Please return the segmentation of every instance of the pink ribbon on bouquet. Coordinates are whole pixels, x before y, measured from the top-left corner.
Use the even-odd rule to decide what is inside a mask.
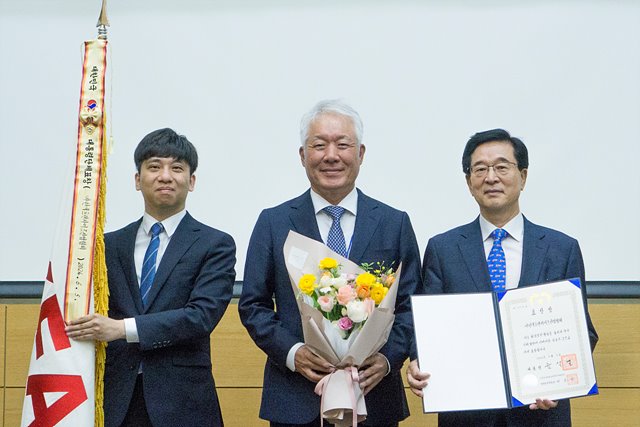
[[[357,427],[357,420],[358,416],[357,411],[357,404],[355,394],[353,390],[354,384],[359,386],[359,376],[357,367],[350,366],[339,370],[339,371],[343,371],[346,376],[351,403],[352,415],[352,426]],[[337,371],[323,377],[316,385],[314,390],[317,395],[321,396],[321,401],[320,405],[321,411],[321,427],[323,427],[323,423],[324,417],[322,411],[324,404],[324,393],[327,386],[332,375],[338,374],[338,371]]]

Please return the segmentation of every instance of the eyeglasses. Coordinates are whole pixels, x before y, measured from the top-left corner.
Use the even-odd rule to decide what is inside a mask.
[[[512,162],[504,161],[491,165],[479,164],[474,166],[470,168],[470,173],[475,177],[481,178],[486,176],[491,168],[493,168],[495,174],[501,176],[505,176],[509,174],[516,168],[517,168],[517,164]]]

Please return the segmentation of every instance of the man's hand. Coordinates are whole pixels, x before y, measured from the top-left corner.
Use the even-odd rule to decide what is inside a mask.
[[[86,341],[93,340],[109,342],[118,339],[123,339],[126,337],[125,332],[124,320],[118,320],[109,318],[99,314],[93,314],[84,316],[69,322],[65,329],[68,337],[77,340]]]
[[[548,410],[557,407],[558,403],[557,401],[545,399],[536,399],[536,402],[531,404],[529,407],[532,410]]]
[[[387,359],[380,353],[376,353],[365,360],[359,369],[359,383],[364,395],[366,395],[382,380],[389,370],[389,365]]]
[[[428,384],[428,379],[430,378],[430,374],[425,372],[421,372],[418,367],[417,360],[411,360],[407,368],[406,374],[409,385],[412,392],[419,397],[423,397],[423,390]]]
[[[295,371],[298,372],[306,378],[315,383],[319,382],[323,377],[335,370],[335,367],[323,358],[313,353],[306,345],[302,345],[296,352],[294,361],[295,365]]]

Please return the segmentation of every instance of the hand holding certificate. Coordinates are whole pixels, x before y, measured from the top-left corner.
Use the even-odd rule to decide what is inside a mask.
[[[540,398],[555,400],[598,393],[587,329],[587,325],[579,279],[564,281],[520,288],[498,293],[457,294],[414,296],[412,300],[420,367],[431,374],[429,385],[424,391],[424,412],[439,412],[459,410],[509,408],[534,403]]]

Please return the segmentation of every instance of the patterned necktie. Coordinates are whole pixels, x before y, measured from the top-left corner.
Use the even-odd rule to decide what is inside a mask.
[[[328,247],[346,258],[347,256],[347,252],[344,234],[340,225],[340,219],[346,209],[338,206],[326,206],[323,210],[331,216],[333,220],[331,227],[328,234],[327,243]]]
[[[147,249],[144,257],[141,275],[141,282],[140,289],[143,305],[145,308],[147,304],[147,298],[155,276],[156,270],[156,262],[160,239],[159,240],[159,235],[163,230],[162,223],[158,222],[151,227],[151,240]]]
[[[494,240],[487,262],[489,273],[492,285],[494,291],[504,291],[506,288],[506,261],[504,251],[502,247],[502,240],[508,233],[503,229],[498,228],[492,233]]]

